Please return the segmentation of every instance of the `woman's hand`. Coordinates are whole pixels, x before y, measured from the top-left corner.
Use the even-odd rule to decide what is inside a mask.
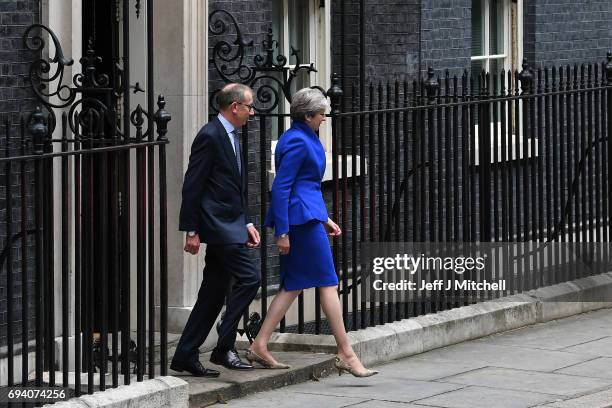
[[[279,251],[280,255],[286,255],[289,253],[290,245],[289,236],[287,235],[283,235],[285,236],[279,237],[277,239],[276,244]]]
[[[335,222],[328,218],[327,222],[324,225],[326,230],[329,235],[333,236],[337,236],[341,235],[342,232],[340,228]]]

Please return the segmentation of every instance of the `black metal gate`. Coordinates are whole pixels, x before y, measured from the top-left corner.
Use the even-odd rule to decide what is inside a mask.
[[[0,266],[7,271],[7,385],[45,384],[73,388],[77,396],[84,392],[92,393],[120,383],[129,384],[134,373],[136,381],[167,374],[167,244],[166,163],[167,125],[171,118],[162,94],[155,100],[153,74],[153,8],[150,1],[147,8],[147,61],[135,61],[147,67],[147,104],[131,109],[130,98],[132,92],[143,91],[139,83],[132,84],[129,76],[130,56],[129,13],[141,14],[141,2],[137,0],[135,11],[127,1],[106,3],[112,17],[110,38],[90,37],[81,63],[81,71],[72,78],[66,78],[66,68],[74,64],[64,53],[58,38],[48,27],[35,23],[23,34],[23,42],[28,49],[39,53],[39,58],[30,64],[29,80],[40,104],[36,111],[15,120],[7,116],[0,131],[3,155],[0,159],[6,196],[6,238],[1,245]],[[96,43],[108,41],[112,50],[111,71],[100,72],[102,60],[95,52]],[[35,348],[35,367],[28,366],[30,348]],[[13,290],[16,282],[21,284],[20,294]],[[46,37],[54,44],[47,48]],[[55,53],[45,59],[45,51]],[[61,355],[55,355],[56,345]]]

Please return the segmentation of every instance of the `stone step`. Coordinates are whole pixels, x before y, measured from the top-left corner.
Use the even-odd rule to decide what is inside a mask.
[[[203,407],[241,397],[257,392],[270,390],[307,381],[315,381],[321,378],[337,372],[334,366],[335,356],[330,354],[295,352],[274,352],[275,357],[284,363],[291,365],[290,369],[275,370],[262,368],[256,364],[256,369],[247,371],[229,370],[221,366],[215,365],[209,362],[210,352],[200,354],[200,360],[206,368],[213,368],[220,371],[220,376],[216,378],[208,378],[194,377],[184,373],[179,373],[172,370],[168,370],[168,375],[175,376],[189,382],[189,397],[190,407]],[[244,350],[238,350],[244,361]]]

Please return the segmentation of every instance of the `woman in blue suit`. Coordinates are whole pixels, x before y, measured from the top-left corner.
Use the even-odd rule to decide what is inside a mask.
[[[368,377],[378,372],[364,368],[352,348],[345,331],[337,288],[338,282],[327,235],[337,236],[341,234],[339,226],[329,218],[321,192],[321,183],[325,170],[325,153],[316,133],[325,118],[325,112],[329,105],[324,95],[317,89],[304,88],[294,94],[290,110],[293,125],[281,137],[276,147],[275,156],[276,175],[272,188],[271,204],[266,219],[266,226],[274,228],[277,246],[280,254],[280,289],[270,305],[264,323],[245,357],[252,362],[257,362],[268,368],[289,368],[289,366],[278,363],[269,352],[267,346],[272,333],[295,299],[303,289],[319,287],[321,304],[339,348],[335,364],[340,373],[346,371],[358,377]]]

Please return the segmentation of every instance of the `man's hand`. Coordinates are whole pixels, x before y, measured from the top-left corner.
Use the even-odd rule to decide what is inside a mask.
[[[341,235],[342,232],[340,228],[335,222],[328,218],[328,220],[324,225],[326,230],[329,235],[333,236],[337,236]]]
[[[248,233],[248,240],[246,244],[247,248],[255,248],[259,246],[260,242],[260,236],[258,231],[254,226],[250,225],[247,229]]]
[[[186,242],[185,244],[184,251],[189,253],[193,255],[195,255],[199,252],[200,246],[200,239],[198,234],[193,235],[195,236],[190,236],[186,233]]]
[[[279,251],[280,255],[286,255],[289,253],[290,245],[289,237],[290,236],[287,235],[277,238],[276,244]]]

